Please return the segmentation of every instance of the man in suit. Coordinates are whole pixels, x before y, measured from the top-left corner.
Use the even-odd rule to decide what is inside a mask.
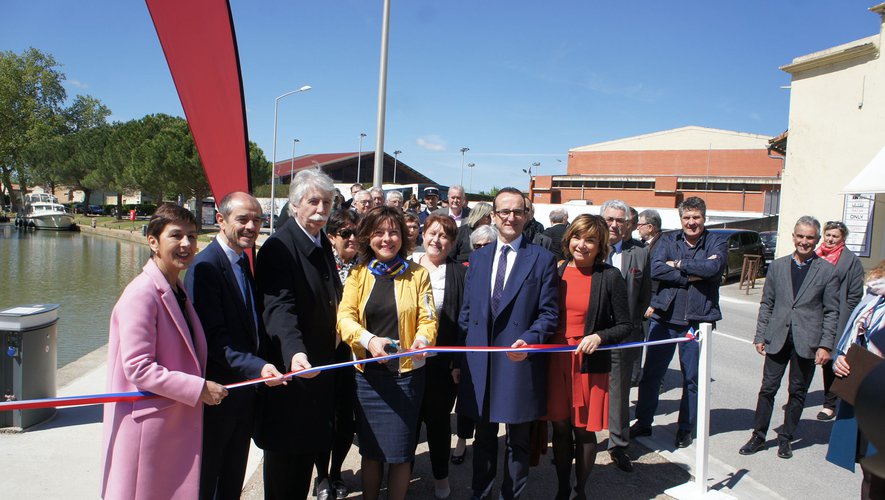
[[[543,231],[543,234],[551,239],[550,248],[551,252],[556,256],[558,261],[563,259],[562,245],[562,238],[568,226],[568,213],[566,209],[560,208],[552,209],[549,215],[551,226]]]
[[[722,318],[719,306],[719,287],[727,256],[727,239],[705,229],[706,204],[700,197],[688,197],[678,207],[682,231],[666,234],[657,245],[651,258],[651,278],[659,282],[650,304],[653,310],[649,317],[649,341],[683,337],[690,330],[697,330],[701,322],[715,322]],[[650,436],[652,432],[651,426],[658,403],[661,383],[676,349],[674,343],[648,347],[640,383],[636,411],[636,421],[630,428],[630,437]],[[679,448],[689,447],[693,441],[692,431],[696,427],[699,355],[698,342],[685,342],[678,344],[683,391],[681,399],[675,445]]]
[[[650,255],[662,232],[662,222],[661,217],[658,211],[653,209],[647,209],[639,213],[637,227],[641,239],[648,248]]]
[[[642,319],[649,304],[651,286],[649,260],[647,249],[634,243],[629,234],[630,207],[621,200],[608,200],[601,206],[601,214],[609,230],[609,263],[619,270],[627,285],[628,305],[632,326],[631,334],[622,342],[637,342],[643,340]],[[629,426],[630,422],[629,407],[629,396],[634,362],[641,353],[641,348],[611,350],[611,364],[609,396],[609,433],[608,450],[613,461],[621,471],[633,472],[632,462],[626,451],[630,443]]]
[[[256,269],[257,286],[264,304],[263,318],[270,340],[271,359],[286,371],[295,371],[332,363],[336,344],[336,309],[341,297],[342,287],[336,268],[330,242],[322,231],[330,215],[334,186],[331,178],[317,170],[309,169],[296,173],[289,196],[291,219],[264,243],[259,254]],[[255,440],[264,450],[265,498],[306,498],[315,456],[325,451],[331,441],[330,431],[333,414],[334,372],[322,372],[291,380],[286,387],[267,392]],[[317,498],[330,498],[333,494],[326,480],[317,485]]]
[[[532,202],[528,196],[525,200],[527,212],[527,219],[523,231],[523,235],[528,238],[529,241],[539,244],[542,240],[536,239],[537,235],[542,234],[545,229],[542,223],[534,219],[534,207]],[[553,243],[546,237],[544,237],[543,241],[545,245],[541,245],[549,250]]]
[[[215,239],[196,256],[185,277],[185,285],[204,330],[208,347],[207,378],[223,384],[228,384],[256,378],[282,375],[274,366],[262,357],[268,342],[260,317],[260,303],[255,300],[255,287],[250,264],[245,251],[253,247],[262,223],[262,209],[257,200],[246,192],[232,192],[222,199],[215,217],[220,229]],[[245,474],[250,443],[254,426],[256,392],[254,387],[232,389],[223,405],[205,406],[200,487],[200,499],[235,499],[240,497]],[[267,385],[279,385],[283,381],[274,380]]]
[[[792,236],[795,250],[792,254],[773,261],[768,270],[759,309],[754,343],[757,352],[765,357],[761,388],[758,396],[752,437],[738,452],[743,455],[753,454],[764,448],[776,394],[788,365],[790,369],[788,390],[789,396],[785,409],[784,423],[778,436],[778,457],[787,459],[792,457],[792,438],[801,416],[807,392],[817,365],[828,363],[834,344],[839,312],[839,282],[834,277],[835,267],[824,259],[818,257],[814,251],[820,239],[820,223],[811,216],[802,216],[795,224]]]
[[[448,191],[448,207],[438,209],[435,213],[451,217],[459,227],[466,221],[470,213],[470,209],[467,205],[464,188],[459,185],[452,185]]]
[[[639,213],[638,219],[638,223],[636,227],[647,250],[650,261],[656,245],[660,240],[662,232],[662,221],[659,211],[652,209],[646,209]],[[641,355],[635,359],[631,381],[632,386],[638,386],[642,373],[642,361],[647,349],[643,347]],[[654,311],[652,307],[648,306],[644,314],[644,320],[643,325],[644,339],[648,338],[649,322],[648,320]],[[651,297],[656,293],[658,286],[657,280],[651,279]]]
[[[352,209],[355,198],[355,194],[363,190],[362,184],[358,183],[353,183],[350,187],[351,198],[342,204],[341,208],[346,209]]]
[[[466,346],[496,346],[517,348],[529,344],[543,343],[557,328],[559,311],[558,298],[558,281],[554,256],[521,236],[527,213],[522,193],[514,188],[503,188],[493,202],[494,222],[499,231],[499,241],[472,252],[465,285],[465,295],[459,318],[459,329]],[[474,498],[489,498],[497,472],[497,435],[500,423],[506,424],[506,472],[501,489],[502,499],[519,498],[526,486],[529,468],[529,438],[531,422],[546,414],[547,359],[545,355],[468,353],[461,364],[458,404],[458,412],[476,421],[472,486]]]
[[[354,194],[351,208],[357,215],[361,216],[365,215],[372,207],[372,196],[370,192],[366,190],[361,190]]]
[[[425,209],[418,214],[421,228],[423,229],[424,223],[427,217],[438,210],[439,190],[436,186],[429,186],[424,188],[423,198],[425,205]]]

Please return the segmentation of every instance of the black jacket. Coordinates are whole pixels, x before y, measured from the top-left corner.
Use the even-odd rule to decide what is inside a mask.
[[[594,267],[592,274],[590,301],[584,324],[584,335],[598,334],[602,340],[602,345],[618,344],[631,333],[632,325],[629,311],[626,284],[619,270],[608,264],[602,264]],[[589,356],[584,356],[581,369],[581,373],[609,373],[611,369],[611,357],[609,351],[597,351]],[[568,263],[564,262],[559,267],[559,274],[561,278]]]
[[[334,361],[336,334],[337,306],[341,298],[342,286],[335,265],[331,245],[324,233],[320,235],[321,247],[317,247],[293,219],[289,219],[262,247],[258,255],[256,271],[257,288],[264,304],[263,318],[270,341],[270,359],[284,373],[290,370],[291,357],[298,352],[305,352],[312,366],[328,364]],[[262,414],[255,438],[258,445],[265,449],[292,450],[295,446],[305,452],[324,446],[329,438],[327,432],[332,416],[333,372],[323,372],[311,379],[294,378],[285,386],[280,386],[267,391],[267,397],[263,398]]]

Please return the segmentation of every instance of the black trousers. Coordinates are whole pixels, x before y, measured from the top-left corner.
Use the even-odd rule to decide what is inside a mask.
[[[253,388],[247,387],[232,390],[221,406],[204,406],[204,424],[199,496],[201,500],[236,500],[240,498],[243,485],[254,422],[255,393]]]
[[[759,437],[764,440],[769,427],[774,405],[774,398],[780,387],[784,373],[789,365],[788,391],[789,395],[785,410],[784,423],[778,438],[792,440],[794,432],[799,422],[804,405],[807,392],[813,377],[815,369],[814,359],[801,358],[796,352],[791,337],[789,337],[781,351],[777,353],[767,353],[764,361],[762,382],[757,402],[754,425],[754,433]]]
[[[501,497],[505,500],[518,499],[523,492],[527,483],[529,469],[530,423],[506,424],[505,457],[506,472],[501,489]],[[491,422],[477,422],[475,432],[472,487],[474,496],[485,499],[489,498],[493,487],[497,471],[498,443],[498,437],[499,423]]]
[[[885,499],[885,479],[874,474],[863,466],[861,466],[863,477],[862,481],[861,496],[861,500],[881,500]]]
[[[443,479],[448,477],[451,442],[451,422],[450,418],[457,392],[457,386],[451,376],[450,358],[442,355],[427,359],[425,389],[417,432],[420,434],[421,423],[425,425],[433,475],[435,479]]]
[[[611,370],[609,380],[609,437],[607,449],[624,448],[628,447],[630,443],[629,426],[630,419],[629,406],[629,397],[635,362],[641,355],[641,348],[631,348],[611,351]]]
[[[264,455],[263,475],[264,483],[264,499],[269,500],[277,500],[298,499],[305,500],[308,496],[312,470],[314,465],[315,453],[294,453],[265,450]]]
[[[838,396],[831,392],[831,387],[836,377],[835,373],[833,371],[833,361],[829,360],[826,364],[822,365],[823,381],[825,396],[823,407],[834,411],[835,412],[838,399]]]

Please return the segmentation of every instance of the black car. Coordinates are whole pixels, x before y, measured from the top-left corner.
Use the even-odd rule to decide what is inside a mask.
[[[740,277],[743,265],[744,255],[754,255],[763,256],[764,248],[762,241],[758,232],[749,230],[739,229],[710,229],[711,232],[727,236],[728,240],[728,254],[726,266],[722,278],[722,284],[725,284],[728,278],[735,276]]]
[[[761,239],[764,247],[763,253],[765,261],[765,268],[774,260],[777,243],[778,235],[776,231],[765,231],[758,233]]]

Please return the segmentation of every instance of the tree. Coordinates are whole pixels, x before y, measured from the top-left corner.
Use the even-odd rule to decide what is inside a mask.
[[[55,120],[66,97],[66,93],[61,83],[65,78],[53,56],[30,47],[20,56],[11,51],[0,52],[0,137],[0,178],[11,195],[13,177],[19,182],[22,195],[26,190],[32,176],[26,150],[29,145],[44,140],[47,132],[52,130],[51,122]],[[19,206],[19,198],[12,196],[13,207]]]
[[[259,186],[269,184],[271,173],[271,162],[265,156],[261,148],[253,141],[249,141],[249,166],[253,190]]]
[[[165,167],[169,180],[169,193],[184,194],[186,199],[192,197],[196,199],[195,213],[198,231],[202,228],[202,200],[212,194],[211,190],[187,122],[180,118],[174,118],[172,122],[157,136],[156,141],[161,141],[166,155],[165,162]]]

